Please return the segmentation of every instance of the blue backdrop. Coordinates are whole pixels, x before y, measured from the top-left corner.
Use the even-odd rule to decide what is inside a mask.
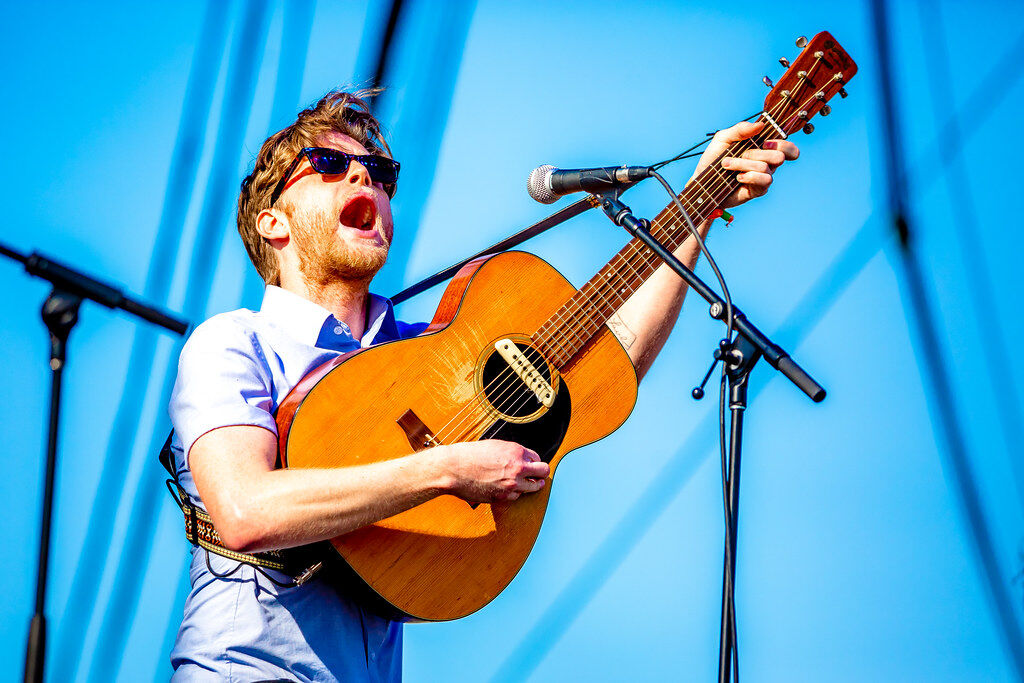
[[[714,230],[710,242],[737,302],[830,389],[827,402],[816,406],[764,366],[755,373],[746,433],[737,592],[741,668],[750,680],[1017,680],[1022,610],[1021,552],[1024,547],[1023,364],[1011,351],[1021,331],[1019,256],[1024,245],[1013,203],[1012,135],[1023,100],[1021,6],[997,1],[890,3],[895,79],[913,225],[959,427],[964,433],[969,478],[953,469],[918,353],[921,347],[888,218],[876,55],[869,4],[791,3],[521,3],[408,1],[397,29],[387,93],[379,103],[404,175],[396,203],[396,247],[375,288],[387,295],[547,214],[524,193],[525,176],[541,162],[565,167],[655,162],[760,109],[765,91],[759,78],[779,75],[778,56],[794,57],[793,38],[829,29],[859,63],[860,72],[811,137],[800,136],[802,159],[783,168],[769,197],[739,209],[733,227]],[[259,286],[233,229],[237,185],[264,137],[329,88],[368,82],[386,19],[387,3],[256,0],[218,3],[2,3],[6,103],[0,121],[8,133],[3,240],[21,250],[39,249],[195,319],[259,301]],[[611,437],[569,456],[560,467],[545,528],[525,569],[491,606],[458,622],[407,627],[407,680],[713,679],[716,668],[722,532],[715,401],[689,398],[721,333],[694,297],[644,384],[632,419]],[[90,304],[70,342],[48,607],[51,681],[166,679],[168,645],[181,609],[186,547],[176,509],[164,492],[154,450],[167,431],[165,402],[178,340]],[[6,501],[0,680],[20,679],[27,622],[32,613],[48,380],[45,334],[37,313],[48,287],[5,262],[0,264],[5,440],[8,461],[0,492]],[[579,286],[628,239],[599,215],[587,214],[528,245]],[[653,216],[666,202],[659,188],[643,186],[628,195],[635,212]],[[406,320],[431,317],[439,288],[400,307]],[[964,494],[980,499],[980,526],[964,517]],[[671,167],[670,181],[680,187],[693,169],[687,161]],[[979,562],[978,538],[992,541],[992,565]]]

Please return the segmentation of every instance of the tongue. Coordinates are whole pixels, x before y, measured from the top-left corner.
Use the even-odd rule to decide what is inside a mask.
[[[375,206],[372,200],[366,197],[356,197],[347,204],[342,211],[339,218],[340,222],[345,226],[363,230],[373,229],[376,216]]]

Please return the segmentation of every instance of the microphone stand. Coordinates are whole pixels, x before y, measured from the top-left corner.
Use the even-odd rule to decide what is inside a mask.
[[[762,357],[791,381],[814,401],[819,402],[825,398],[826,390],[791,359],[788,353],[773,342],[747,319],[739,309],[733,306],[734,329],[738,332],[733,340],[723,340],[715,356],[726,365],[731,416],[728,475],[725,485],[729,525],[726,531],[723,573],[723,588],[719,662],[719,683],[726,683],[730,680],[735,628],[734,586],[735,580],[739,487],[743,416],[747,406],[748,375]],[[601,208],[614,223],[624,228],[647,246],[709,304],[711,317],[720,321],[725,315],[725,302],[651,234],[649,221],[635,217],[629,208],[618,199],[618,192],[613,190],[601,196]]]
[[[34,614],[31,619],[27,641],[24,677],[25,683],[42,683],[44,670],[46,635],[46,620],[44,612],[48,567],[62,382],[68,338],[78,319],[79,307],[83,300],[90,299],[109,308],[120,308],[142,319],[181,335],[189,329],[188,323],[125,295],[119,290],[34,252],[26,256],[0,243],[0,253],[23,264],[29,274],[48,280],[53,284],[53,289],[42,305],[41,316],[49,332],[51,383],[50,408],[42,506],[38,565]]]

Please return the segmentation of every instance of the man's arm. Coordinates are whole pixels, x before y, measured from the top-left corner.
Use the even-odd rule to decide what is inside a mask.
[[[242,553],[290,547],[332,538],[393,515],[447,492],[473,502],[511,501],[543,487],[550,468],[534,452],[515,443],[495,440],[441,446],[396,459],[367,465],[325,469],[274,469],[277,451],[277,438],[272,432],[257,426],[230,426],[212,430],[196,440],[189,453],[189,463],[197,489],[226,547]]]
[[[621,307],[618,312],[619,321],[631,332],[627,351],[636,369],[638,378],[643,377],[666,342],[679,314],[688,286],[666,265],[662,264]],[[766,193],[772,181],[772,172],[786,160],[794,160],[800,155],[796,145],[787,141],[776,140],[767,142],[774,148],[748,150],[739,158],[727,157],[722,160],[722,168],[739,172],[737,178],[741,185],[725,202],[726,207],[736,206]],[[694,173],[694,178],[734,142],[751,137],[761,130],[763,124],[741,123],[718,132],[703,154]],[[691,269],[695,266],[700,252],[698,244],[692,236],[688,236],[673,254]],[[707,235],[710,225],[710,220],[696,226],[703,237]]]

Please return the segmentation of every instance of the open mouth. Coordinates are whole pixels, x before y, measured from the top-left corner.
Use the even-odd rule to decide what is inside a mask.
[[[366,231],[374,231],[377,215],[377,211],[375,203],[372,198],[364,195],[358,195],[350,200],[340,213],[339,220],[342,225],[359,230]]]

